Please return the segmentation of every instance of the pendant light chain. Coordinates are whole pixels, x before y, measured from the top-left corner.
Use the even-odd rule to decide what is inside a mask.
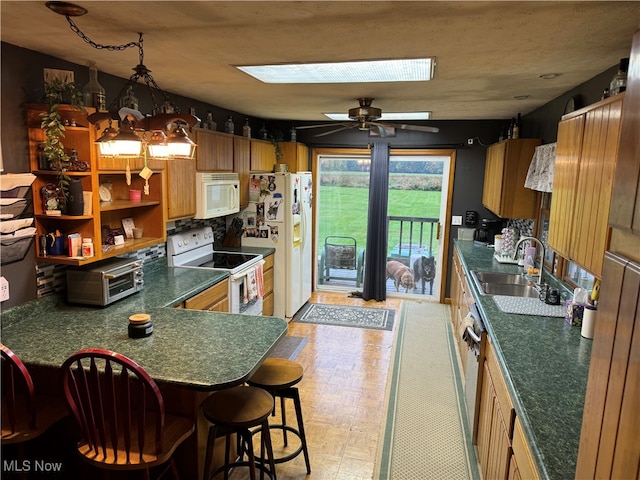
[[[140,36],[140,42],[131,42],[121,45],[107,45],[99,44],[92,40],[86,35],[80,29],[70,17],[69,15],[64,15],[68,22],[72,31],[76,33],[79,37],[94,48],[99,49],[105,49],[111,51],[121,51],[133,47],[139,47],[141,52],[142,46],[142,41]]]

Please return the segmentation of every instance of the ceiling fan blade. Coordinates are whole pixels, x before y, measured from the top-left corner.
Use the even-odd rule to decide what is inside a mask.
[[[296,130],[301,129],[319,128],[323,127],[327,127],[338,126],[338,125],[343,126],[349,125],[349,123],[341,122],[337,123],[333,122],[332,123],[318,124],[312,125],[296,126],[295,128]]]
[[[409,130],[426,132],[433,133],[438,133],[440,128],[436,127],[425,126],[415,125],[401,124],[397,126],[397,128],[402,129]]]
[[[341,127],[337,129],[332,130],[318,134],[315,135],[315,137],[319,137],[328,135],[349,129],[354,128],[357,124],[354,123],[354,125],[345,124]]]
[[[420,131],[432,133],[439,133],[439,128],[435,127],[415,125],[403,124],[396,124],[376,122],[369,122],[373,125],[389,128],[403,129],[407,130]]]

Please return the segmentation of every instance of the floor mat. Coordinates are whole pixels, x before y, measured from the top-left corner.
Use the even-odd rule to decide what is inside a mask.
[[[455,356],[447,305],[427,302],[422,303],[405,301],[401,309],[393,356],[394,362],[388,387],[387,421],[379,447],[375,479],[411,480],[434,479],[472,479],[479,478],[475,457],[463,419],[466,413]]]
[[[278,341],[268,356],[270,358],[285,358],[290,360],[294,360],[308,341],[307,337],[290,336],[286,335]]]
[[[394,315],[395,311],[387,309],[331,305],[307,303],[294,318],[293,321],[304,323],[309,323],[353,327],[387,330],[393,330]]]

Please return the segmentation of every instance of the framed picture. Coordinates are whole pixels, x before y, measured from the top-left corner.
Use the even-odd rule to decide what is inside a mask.
[[[122,221],[122,225],[127,239],[134,239],[133,230],[135,227],[134,220],[131,218],[123,218]]]

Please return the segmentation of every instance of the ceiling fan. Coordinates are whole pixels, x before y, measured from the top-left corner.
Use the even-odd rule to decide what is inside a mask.
[[[401,129],[433,133],[439,133],[439,128],[435,127],[405,124],[401,124],[376,122],[382,115],[382,110],[372,106],[373,98],[368,98],[364,97],[358,99],[360,106],[348,110],[349,118],[353,121],[310,125],[295,127],[297,129],[305,129],[337,126],[337,128],[314,135],[317,137],[325,136],[345,130],[353,128],[357,128],[360,130],[374,130],[381,138],[395,135],[395,129]]]

